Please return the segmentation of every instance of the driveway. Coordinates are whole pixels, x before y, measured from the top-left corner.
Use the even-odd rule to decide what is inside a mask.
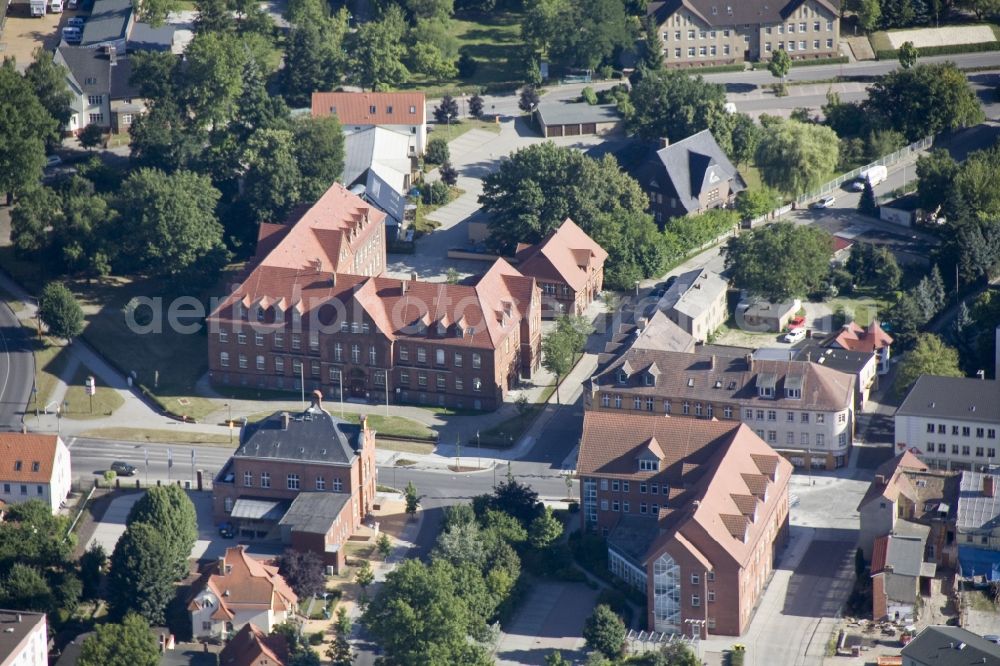
[[[598,593],[581,583],[563,583],[543,582],[534,586],[507,630],[501,634],[495,656],[498,666],[541,665],[545,663],[545,656],[554,650],[559,650],[564,658],[574,662],[583,660],[586,656],[582,635],[583,625],[593,610]]]

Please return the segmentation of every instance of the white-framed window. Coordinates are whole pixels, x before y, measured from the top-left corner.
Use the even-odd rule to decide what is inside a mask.
[[[639,471],[658,471],[659,465],[659,460],[653,459],[640,459],[639,462]]]
[[[233,499],[230,497],[226,497],[224,500],[224,511],[227,513],[231,513],[233,508]]]
[[[463,355],[456,352],[453,357],[453,362],[455,366],[460,368],[463,364]]]
[[[360,363],[360,346],[356,343],[351,345],[351,361],[354,363]]]
[[[253,487],[253,473],[250,471],[245,471],[244,476],[243,485],[246,487]]]
[[[408,347],[400,345],[399,350],[399,355],[400,361],[404,361],[404,362],[409,360],[409,356]]]
[[[237,335],[237,343],[241,345],[242,345],[246,344],[247,338],[246,334],[243,332],[239,332]]]
[[[375,345],[370,345],[369,350],[368,359],[370,365],[375,365],[377,361],[377,354]]]
[[[691,58],[695,57],[695,53],[696,53],[695,47],[689,47],[687,53],[687,58]]]
[[[417,347],[417,363],[426,363],[426,349],[422,347]]]
[[[260,472],[260,488],[271,488],[271,481],[269,472]]]
[[[291,350],[300,350],[301,346],[301,338],[299,334],[292,334],[291,339]]]
[[[248,364],[247,357],[243,354],[239,354],[238,359],[238,364],[239,368],[244,369],[248,368]]]
[[[284,358],[279,356],[274,358],[275,370],[277,372],[284,372]]]
[[[263,333],[259,332],[255,332],[255,345],[258,346],[263,346],[264,338]]]
[[[97,124],[103,124],[104,120],[103,113],[90,113],[88,117],[90,123]]]
[[[275,332],[274,335],[273,342],[274,346],[280,348],[284,346],[284,332]]]
[[[332,490],[335,492],[341,492],[343,487],[343,483],[341,479],[335,477],[332,482]]]
[[[325,490],[326,486],[326,482],[325,478],[321,476],[317,476],[315,480],[315,487],[317,491],[321,491]]]
[[[286,478],[286,486],[288,490],[299,490],[300,486],[300,478],[298,474],[294,473],[289,473]]]
[[[220,330],[218,334],[218,340],[220,343],[224,343],[228,342],[228,332],[224,330]]]
[[[224,351],[220,353],[220,367],[229,367],[229,353]]]
[[[475,370],[481,368],[482,362],[481,355],[478,353],[472,353],[472,366]]]
[[[263,371],[266,369],[265,362],[265,357],[262,355],[256,355],[256,369],[259,371]]]

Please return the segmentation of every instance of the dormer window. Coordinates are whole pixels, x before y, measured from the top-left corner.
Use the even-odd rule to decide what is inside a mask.
[[[659,460],[655,459],[639,459],[639,471],[652,471],[654,472],[659,470]]]
[[[768,387],[759,387],[759,396],[762,397],[769,398],[773,397],[774,393],[772,388]]]
[[[690,376],[687,380],[687,385],[690,389],[694,387],[694,378]]]
[[[626,384],[628,380],[628,374],[624,370],[620,370],[617,374],[617,382],[620,384]]]
[[[645,386],[656,386],[656,377],[651,374],[647,373],[645,376]]]
[[[791,399],[801,399],[801,389],[786,388],[785,397]]]

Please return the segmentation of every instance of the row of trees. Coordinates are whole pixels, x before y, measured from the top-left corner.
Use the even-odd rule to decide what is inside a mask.
[[[529,565],[552,549],[562,532],[562,524],[538,501],[537,492],[509,478],[495,488],[494,493],[473,498],[473,504],[457,505],[446,509],[443,528],[429,561],[407,560],[387,576],[384,585],[363,614],[363,621],[383,649],[387,663],[458,663],[471,665],[492,663],[489,647],[496,639],[493,623],[520,595],[522,562]]]
[[[851,0],[844,8],[855,12],[859,27],[868,32],[881,30],[937,24],[955,10],[971,11],[980,20],[1000,15],[1000,3],[995,0]]]

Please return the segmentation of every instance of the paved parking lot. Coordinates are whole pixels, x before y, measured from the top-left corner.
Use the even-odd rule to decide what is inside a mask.
[[[544,582],[535,586],[507,630],[501,636],[496,653],[498,666],[511,666],[523,664],[541,665],[545,663],[545,656],[554,650],[559,650],[564,658],[575,662],[585,659],[585,641],[582,637],[583,625],[595,605],[597,593],[581,583],[564,583]]]
[[[15,58],[18,70],[23,71],[32,60],[32,54],[40,45],[47,49],[54,49],[58,43],[58,27],[64,16],[70,15],[74,13],[55,14],[47,13],[42,17],[30,17],[28,4],[25,2],[11,5],[3,30],[0,34],[0,56]]]

